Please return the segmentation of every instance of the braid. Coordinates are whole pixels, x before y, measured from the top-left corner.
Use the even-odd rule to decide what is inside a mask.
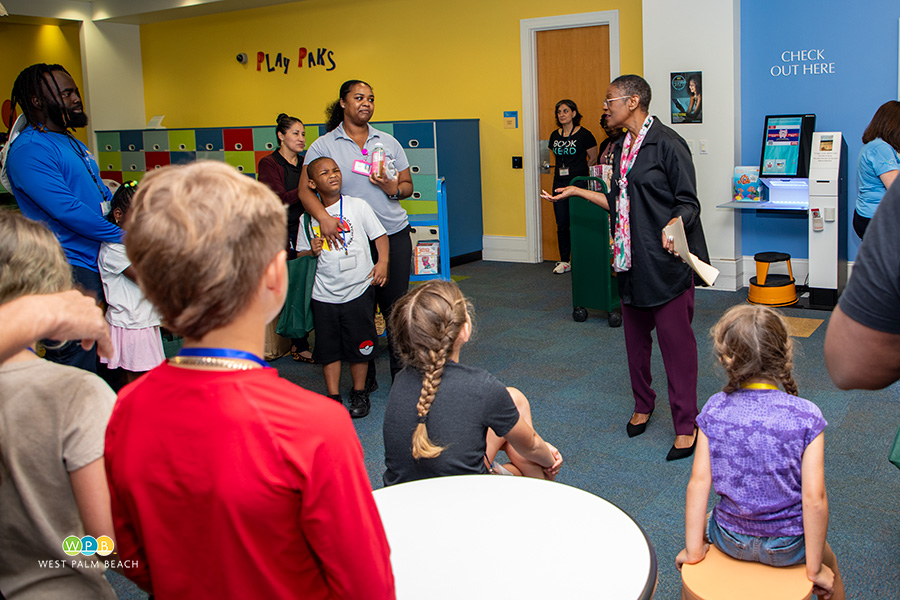
[[[42,132],[46,130],[41,122],[42,114],[33,104],[32,98],[38,97],[43,104],[49,103],[50,99],[45,91],[51,92],[46,76],[51,75],[50,79],[56,88],[57,98],[61,94],[55,79],[51,74],[55,71],[69,72],[59,64],[51,64],[39,63],[30,66],[20,72],[14,83],[11,95],[11,105],[13,109],[18,104],[26,118],[27,122]],[[68,117],[66,111],[62,111],[66,126],[68,126]]]
[[[418,422],[412,438],[412,454],[414,458],[436,458],[445,448],[436,445],[428,436],[427,419],[441,383],[444,369],[463,328],[469,318],[468,304],[455,283],[435,280],[418,286],[398,300],[391,310],[389,330],[395,351],[403,365],[414,368],[422,374],[422,386],[416,407]]]

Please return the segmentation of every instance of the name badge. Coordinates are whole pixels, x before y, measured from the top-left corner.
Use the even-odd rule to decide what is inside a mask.
[[[371,169],[371,164],[361,159],[358,159],[353,161],[352,170],[353,172],[359,174],[369,177]]]
[[[565,167],[564,168],[560,168],[559,172],[560,176],[568,176],[569,174],[569,168]]]
[[[345,256],[339,259],[339,270],[342,272],[350,270],[355,269],[357,264],[357,260],[355,255],[351,255],[349,256]]]

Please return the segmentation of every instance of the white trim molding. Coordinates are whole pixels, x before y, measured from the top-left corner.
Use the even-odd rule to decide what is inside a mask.
[[[618,10],[611,10],[520,20],[521,61],[522,73],[524,160],[526,222],[526,239],[526,256],[524,262],[538,263],[542,261],[541,235],[540,172],[538,168],[540,157],[537,105],[536,47],[535,40],[537,31],[609,25],[609,43],[610,79],[620,76],[619,23]]]
[[[510,236],[491,236],[485,235],[483,238],[483,248],[482,252],[483,260],[492,261],[522,263],[528,263],[539,262],[530,259],[529,246],[526,237]]]

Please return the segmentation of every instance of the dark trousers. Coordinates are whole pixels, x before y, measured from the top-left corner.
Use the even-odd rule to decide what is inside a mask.
[[[651,360],[652,340],[651,333],[655,327],[668,381],[668,393],[676,435],[692,435],[698,413],[697,401],[698,360],[696,339],[691,325],[694,311],[694,289],[693,284],[688,290],[663,305],[651,308],[639,308],[623,304],[622,312],[629,371],[635,403],[635,412],[646,414],[654,410],[656,395],[651,386]]]
[[[571,252],[570,221],[569,198],[552,203],[557,225],[557,235],[561,262],[570,262]]]
[[[388,327],[387,331],[388,347],[390,358],[390,368],[392,380],[402,367],[394,354],[392,344],[389,326],[391,309],[394,303],[408,291],[412,257],[412,250],[410,234],[411,227],[408,226],[399,232],[388,236],[389,246],[389,274],[388,281],[384,287],[375,287],[377,303]],[[367,381],[375,378],[375,362],[370,360]],[[374,243],[370,243],[371,254],[374,262],[378,262],[378,253]]]
[[[46,351],[45,358],[49,361],[79,368],[90,372],[97,373],[98,358],[95,345],[89,350],[85,350],[81,347],[80,340],[70,340],[58,347],[58,342],[50,340],[42,340]],[[71,266],[73,279],[77,288],[99,300],[103,300],[104,296],[102,283],[98,272],[77,266]]]
[[[854,211],[852,223],[855,232],[861,240],[864,236],[867,228],[871,220],[871,218],[864,217],[855,211]]]

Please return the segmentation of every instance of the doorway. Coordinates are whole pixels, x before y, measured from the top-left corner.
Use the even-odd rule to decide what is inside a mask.
[[[600,143],[605,136],[599,123],[605,91],[609,81],[619,75],[618,11],[599,12],[524,20],[520,22],[523,74],[523,122],[526,207],[526,241],[528,262],[539,262],[545,259],[558,261],[559,255],[553,206],[539,198],[540,190],[552,188],[552,170],[541,169],[541,164],[549,157],[546,148],[550,134],[556,127],[554,109],[556,102],[564,97],[576,101],[583,116],[581,125],[591,131]]]

